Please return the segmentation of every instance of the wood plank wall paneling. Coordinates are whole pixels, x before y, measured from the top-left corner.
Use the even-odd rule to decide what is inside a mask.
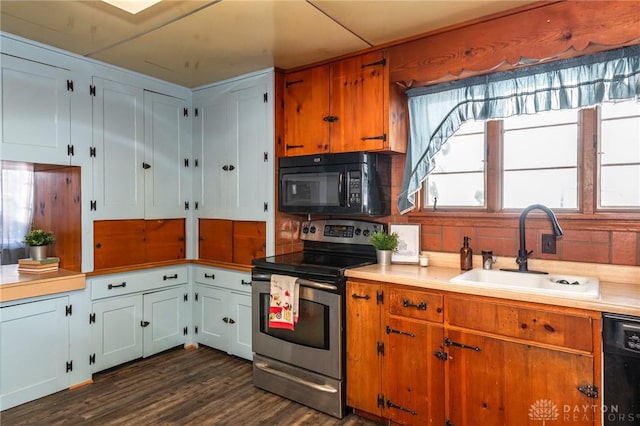
[[[258,221],[238,221],[218,219],[199,219],[199,259],[219,262],[232,263],[244,265],[251,265],[252,258],[266,257],[266,222]]]
[[[103,220],[94,222],[94,270],[100,270],[125,266],[185,258],[185,219],[150,220],[138,219],[130,219],[128,220]]]
[[[540,2],[539,6],[516,9],[511,13],[435,31],[424,36],[387,44],[386,48],[388,53],[391,88],[390,93],[390,105],[397,105],[390,112],[390,132],[407,135],[408,117],[398,105],[406,102],[404,90],[407,86],[428,85],[517,67],[521,58],[547,61],[583,55],[640,43],[640,18],[637,1],[572,1],[568,2]],[[396,204],[403,175],[405,155],[394,155],[392,159],[392,211],[391,216],[373,219],[382,223],[421,223],[421,246],[423,250],[456,252],[461,248],[463,235],[470,235],[472,247],[477,254],[484,249],[493,250],[495,255],[515,257],[519,246],[518,215],[459,217],[433,218],[418,214],[399,215]],[[640,265],[640,225],[637,220],[620,221],[613,215],[606,220],[565,220],[559,217],[566,234],[557,242],[557,254],[541,254],[541,233],[549,233],[547,220],[531,218],[527,220],[527,247],[535,252],[535,258],[623,265]],[[276,217],[276,253],[286,253],[301,250],[298,227],[307,217],[284,215],[277,212]],[[278,133],[276,127],[277,149],[282,143],[282,132]],[[276,149],[277,155],[282,156],[282,150]],[[276,109],[276,118],[283,110]],[[275,92],[282,91],[279,83]]]
[[[33,228],[53,231],[56,239],[50,248],[49,255],[60,257],[60,268],[81,272],[81,183],[81,167],[69,166],[58,166],[38,164],[34,168],[34,213],[32,223]]]

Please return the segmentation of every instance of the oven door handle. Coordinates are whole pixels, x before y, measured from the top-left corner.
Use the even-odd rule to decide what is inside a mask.
[[[297,281],[300,286],[316,289],[330,291],[337,291],[338,287],[334,285],[325,283],[298,278]],[[267,273],[254,273],[252,276],[252,281],[263,281],[269,283],[271,278],[271,274]]]
[[[253,364],[257,368],[266,372],[283,378],[289,380],[296,382],[304,386],[312,388],[323,392],[330,393],[336,393],[339,391],[337,389],[331,386],[324,384],[324,385],[316,383],[297,377],[285,372],[275,369],[271,367],[267,364],[262,362],[257,362]]]

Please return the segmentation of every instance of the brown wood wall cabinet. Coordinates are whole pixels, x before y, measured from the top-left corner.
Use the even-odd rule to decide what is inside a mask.
[[[508,425],[538,424],[541,419],[531,415],[541,405],[555,405],[557,410],[554,424],[597,425],[600,421],[601,397],[590,395],[592,389],[600,389],[601,364],[601,321],[599,312],[484,297],[414,289],[404,286],[351,278],[347,284],[347,403],[360,413],[397,424]],[[572,414],[563,413],[563,407],[570,407]],[[573,415],[576,407],[583,412],[578,416]]]
[[[362,151],[377,151],[406,152],[406,140],[389,134],[389,128],[396,129],[395,123],[390,123],[390,117],[395,120],[404,119],[405,115],[395,110],[391,115],[389,111],[389,76],[385,51],[376,51],[331,63],[289,73],[284,77],[284,156],[291,156],[327,153]],[[401,103],[393,106],[403,112]]]

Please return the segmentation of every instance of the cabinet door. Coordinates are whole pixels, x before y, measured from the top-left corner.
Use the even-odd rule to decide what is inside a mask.
[[[194,200],[199,203],[198,215],[202,217],[225,218],[226,214],[226,201],[227,193],[236,189],[227,187],[227,173],[223,168],[227,162],[226,150],[229,145],[231,128],[228,124],[228,112],[226,100],[226,93],[216,93],[196,105],[197,114],[194,118],[194,161],[198,161],[198,166],[194,168],[195,191]]]
[[[386,143],[388,126],[385,119],[385,99],[388,98],[387,72],[383,52],[375,52],[340,61],[331,65],[331,115],[337,117],[337,121],[330,125],[331,152],[369,151],[385,149]]]
[[[94,77],[95,95],[93,102],[93,146],[95,153],[93,160],[93,190],[96,212],[94,219],[127,219],[144,217],[143,136],[144,132],[143,121],[143,89]]]
[[[382,361],[383,351],[379,349],[383,343],[381,331],[381,307],[377,301],[377,296],[380,291],[380,286],[356,281],[347,282],[346,305],[347,367],[347,405],[375,415],[382,416],[382,410],[378,403],[378,398],[382,396]]]
[[[443,326],[394,316],[389,316],[386,322],[386,338],[385,345],[383,385],[385,401],[384,416],[400,424],[432,425],[441,425],[445,423],[444,378],[444,360],[432,355],[443,350]]]
[[[65,308],[68,303],[68,297],[60,297],[51,299],[0,308],[0,409],[5,409],[59,391],[69,386],[66,364],[69,360],[69,317],[65,315]]]
[[[213,287],[198,285],[196,284],[195,288],[196,296],[194,307],[194,324],[197,328],[195,339],[200,343],[220,350],[227,351],[228,347],[228,330],[227,325],[223,320],[226,316],[227,292],[224,290]]]
[[[186,100],[152,92],[144,91],[145,110],[144,131],[145,145],[144,162],[149,166],[144,172],[144,189],[145,207],[144,212],[145,218],[151,219],[160,218],[179,218],[186,217],[185,203],[190,199],[189,187],[191,182],[189,178],[190,169],[185,162],[188,158],[187,152],[188,144],[188,118],[184,111],[186,107]]]
[[[330,124],[329,97],[329,65],[322,65],[286,75],[284,86],[284,136],[285,148],[284,152],[286,156],[304,155],[329,152],[329,128]]]
[[[25,161],[52,164],[69,164],[70,159],[67,153],[67,147],[70,143],[70,93],[66,83],[70,80],[69,71],[55,67],[2,54],[1,59],[1,79],[0,90],[1,108],[0,121],[2,129],[1,150],[3,160]]]
[[[601,406],[599,399],[590,398],[578,390],[579,386],[592,385],[594,381],[594,360],[592,356],[579,353],[535,346],[457,331],[448,330],[448,337],[454,344],[447,347],[448,357],[449,397],[448,418],[453,424],[512,425],[538,425],[547,421],[555,425],[593,425],[596,414],[594,410]],[[468,347],[460,347],[456,344],[463,344]]]
[[[184,344],[186,337],[185,331],[186,323],[186,286],[178,287],[156,292],[144,294],[143,299],[143,337],[144,345],[143,356],[146,357],[170,348]]]
[[[228,170],[223,170],[226,182],[223,193],[227,195],[227,210],[226,217],[235,220],[266,220],[267,216],[265,204],[270,202],[267,191],[269,183],[273,178],[269,172],[268,161],[272,143],[272,123],[268,121],[269,113],[272,103],[268,98],[267,85],[263,82],[258,82],[250,87],[231,92],[228,99],[229,107],[230,143],[226,152]]]
[[[143,318],[142,311],[143,307],[141,294],[104,300],[93,304],[93,312],[95,316],[92,339],[95,356],[94,372],[115,366],[142,356],[143,346],[143,335],[141,323]]]
[[[228,317],[229,319],[228,326],[229,343],[228,354],[235,355],[252,361],[252,329],[251,296],[249,293],[242,293],[230,292],[228,296]]]

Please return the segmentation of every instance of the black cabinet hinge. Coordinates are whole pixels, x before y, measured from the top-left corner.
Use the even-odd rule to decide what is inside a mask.
[[[382,66],[386,66],[386,58],[384,58],[378,61],[362,65],[361,68],[371,67],[373,66],[377,66],[381,65]]]
[[[196,169],[199,165],[199,161],[198,159],[194,159],[194,166]]]
[[[376,303],[379,304],[383,304],[384,302],[384,291],[382,290],[380,291],[376,291]]]
[[[73,361],[70,361],[66,362],[66,371],[67,373],[73,370]]]
[[[263,205],[263,211],[266,212],[268,211],[268,202],[264,202]]]
[[[199,112],[198,108],[195,108],[194,111],[194,116],[197,117],[199,116]]]
[[[448,354],[445,352],[441,350],[434,352],[434,356],[439,359],[443,361],[447,361],[448,359]]]
[[[95,364],[96,357],[95,353],[91,354],[90,353],[89,360],[89,365]]]
[[[183,297],[183,301],[186,302],[188,302],[188,295],[186,292]]]
[[[199,206],[199,202],[197,201],[195,201],[194,204],[194,210],[198,210]]]
[[[186,158],[184,160],[184,167],[189,167],[189,160],[190,159]]]
[[[297,80],[289,81],[285,82],[285,88],[287,88],[292,85],[296,84],[303,83],[304,80],[302,79]]]
[[[191,204],[187,201],[185,201],[184,204],[184,208],[185,210],[189,210],[189,205]]]
[[[90,147],[89,150],[90,151],[89,154],[90,157],[96,157],[96,147]]]
[[[198,334],[198,326],[194,326],[194,334]]]
[[[183,115],[184,117],[188,117],[188,108],[183,108]]]
[[[91,313],[90,315],[89,313],[89,324],[95,323],[96,321],[96,315],[95,313]]]
[[[67,155],[70,156],[74,156],[74,145],[68,145],[67,148]]]
[[[72,316],[72,305],[70,304],[65,307],[65,316]]]
[[[386,400],[386,406],[387,408],[391,408],[406,412],[412,415],[417,415],[417,412],[408,408],[399,405],[394,403],[390,400]]]
[[[150,167],[151,169],[151,165],[145,162],[142,163],[142,168],[145,170],[149,169]]]
[[[90,96],[94,96],[95,98],[96,94],[96,86],[94,85],[90,85],[90,89],[89,90]]]
[[[268,94],[266,91],[263,95],[263,102],[266,103],[268,102]]]
[[[380,394],[378,394],[377,397],[377,406],[383,408],[384,408],[385,403],[384,399],[384,395]]]
[[[382,135],[375,136],[369,137],[362,137],[361,139],[362,141],[371,140],[379,140],[386,141],[387,139],[386,133]]]
[[[416,337],[416,335],[414,333],[403,331],[402,330],[394,329],[387,325],[386,328],[386,333],[389,334],[397,334],[406,336],[411,337]]]
[[[263,154],[263,162],[268,162],[268,154],[269,153],[265,152]]]
[[[74,91],[74,87],[73,82],[72,80],[67,80],[67,91],[73,92]]]
[[[194,295],[194,300],[196,303],[199,299],[199,294],[196,292]]]
[[[188,328],[186,325],[183,329],[183,335],[185,335],[185,337],[188,333]]]
[[[380,355],[384,356],[384,342],[377,342],[377,346],[376,351],[377,349],[377,354]]]
[[[451,341],[448,337],[444,337],[444,342],[445,346],[452,346],[461,348],[466,349],[468,349],[476,351],[481,351],[480,347],[476,346],[472,346],[461,343],[455,342],[456,341]]]
[[[91,200],[90,203],[90,210],[92,211],[96,211],[97,209],[97,204],[96,200]]]
[[[593,398],[598,398],[599,393],[598,392],[598,387],[594,385],[583,385],[577,387],[578,391],[579,391],[588,397]]]

